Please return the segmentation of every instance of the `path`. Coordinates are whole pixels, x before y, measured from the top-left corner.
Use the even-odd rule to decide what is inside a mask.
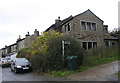
[[[82,72],[73,74],[73,75],[68,76],[69,79],[80,81],[118,81],[118,77],[117,74],[114,73],[117,73],[119,68],[118,67],[118,62],[120,61],[115,61],[107,64],[105,64],[98,66],[92,68]]]

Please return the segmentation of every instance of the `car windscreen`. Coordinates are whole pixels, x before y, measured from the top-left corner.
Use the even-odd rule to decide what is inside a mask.
[[[2,58],[2,60],[7,60],[7,58]]]
[[[28,60],[24,58],[19,58],[21,59],[16,59],[16,63],[20,63],[18,62],[22,63],[20,62],[24,63],[28,62]]]

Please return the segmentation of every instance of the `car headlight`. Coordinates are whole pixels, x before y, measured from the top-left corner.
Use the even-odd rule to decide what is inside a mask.
[[[17,66],[17,68],[23,68],[21,66]]]

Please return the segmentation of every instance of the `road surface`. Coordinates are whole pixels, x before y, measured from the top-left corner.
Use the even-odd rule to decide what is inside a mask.
[[[105,64],[98,66],[92,68],[82,72],[76,73],[67,77],[70,79],[80,81],[118,81],[118,75],[114,73],[118,73],[116,72],[120,71],[119,68],[120,70],[120,68],[117,67],[120,67],[120,66],[118,66],[118,61],[115,61],[107,64]]]
[[[25,73],[20,73],[16,74],[12,71],[11,70],[10,68],[2,68],[2,81],[65,81],[69,80],[66,78],[60,77],[62,78],[54,77],[40,76],[36,74],[35,74],[32,72],[25,72],[27,73],[23,72]]]
[[[2,69],[0,65],[0,83],[2,82]]]

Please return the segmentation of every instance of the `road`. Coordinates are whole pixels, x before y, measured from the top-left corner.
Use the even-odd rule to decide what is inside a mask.
[[[120,67],[120,66],[117,65],[119,65],[118,62],[119,61],[115,61],[107,64],[105,64],[98,66],[94,67],[82,72],[76,73],[67,77],[70,79],[71,79],[79,81],[118,81],[118,75],[114,73],[118,73],[116,72],[120,71],[120,68],[117,68]]]
[[[0,73],[2,70],[2,76],[0,78],[2,77],[2,81],[42,81],[40,82],[45,81],[118,81],[117,73],[116,75],[115,72],[116,74],[119,70],[120,71],[118,67],[119,67],[120,67],[120,66],[118,66],[118,61],[116,61],[106,64],[94,67],[85,71],[73,74],[65,78],[63,77],[52,77],[42,76],[35,74],[32,72],[22,73],[16,74],[13,72],[11,72],[10,68],[4,68],[0,69]]]
[[[0,83],[2,82],[2,69],[0,65]]]
[[[68,79],[66,78],[60,77],[62,78],[54,77],[41,76],[37,76],[39,75],[32,73],[34,72],[27,72],[15,74],[13,71],[12,72],[10,68],[2,68],[2,81],[68,81]]]

